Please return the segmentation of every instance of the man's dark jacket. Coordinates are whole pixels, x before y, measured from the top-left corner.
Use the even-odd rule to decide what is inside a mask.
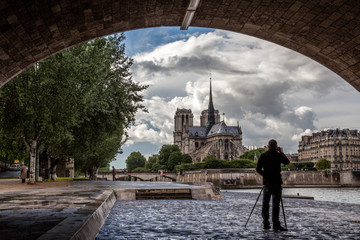
[[[263,185],[273,186],[276,185],[281,185],[282,183],[281,172],[281,163],[285,164],[289,164],[290,162],[284,153],[276,151],[276,150],[271,149],[266,152],[262,154],[261,155],[258,162],[256,170],[259,174],[263,176]]]

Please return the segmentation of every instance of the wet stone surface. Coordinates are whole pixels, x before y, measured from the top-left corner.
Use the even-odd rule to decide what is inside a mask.
[[[278,232],[262,229],[261,208],[261,197],[245,230],[245,223],[256,200],[258,194],[250,193],[223,192],[222,195],[227,199],[222,201],[176,200],[154,200],[120,201],[116,203],[96,239],[225,239],[360,239],[360,205],[297,199],[283,199],[286,217],[289,232]],[[281,212],[281,220],[283,225],[283,217]]]

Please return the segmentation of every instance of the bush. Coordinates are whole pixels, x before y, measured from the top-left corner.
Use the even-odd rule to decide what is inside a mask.
[[[192,163],[192,159],[190,155],[186,154],[183,154],[183,158],[182,163],[186,163],[184,164],[188,163]]]
[[[150,170],[144,167],[138,167],[134,169],[133,168],[132,172],[145,172]]]
[[[256,153],[257,158],[259,158],[261,154],[267,151],[266,149],[262,148],[257,148],[259,149],[251,150],[246,152],[241,156],[240,157],[241,159],[245,159],[254,160],[254,157]]]
[[[256,162],[248,159],[236,159],[238,160],[233,160],[229,162],[229,167],[232,168],[256,168],[257,164]]]
[[[293,162],[289,164],[290,171],[291,170],[314,170],[314,163],[310,162]]]
[[[194,163],[191,163],[180,165],[175,166],[175,170],[176,172],[193,171],[204,169],[204,163],[202,162],[198,162]]]
[[[317,170],[321,170],[330,169],[331,167],[331,162],[328,160],[323,158],[319,160],[316,164],[316,168]]]
[[[214,169],[225,168],[229,168],[230,166],[230,162],[226,160],[222,160],[214,158],[207,158],[209,159],[204,159],[204,168],[209,169]]]
[[[180,165],[181,164],[183,160],[183,156],[181,152],[179,152],[175,151],[177,152],[172,152],[169,157],[167,163],[167,169],[171,171],[175,169],[173,168],[177,165]]]
[[[162,165],[157,162],[153,164],[151,169],[149,170],[156,171],[160,170],[164,170],[168,167],[166,165]]]

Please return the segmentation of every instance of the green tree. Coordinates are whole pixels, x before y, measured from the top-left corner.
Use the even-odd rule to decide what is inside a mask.
[[[230,168],[256,168],[257,163],[252,160],[246,159],[239,159],[237,160],[233,160],[229,162],[229,164]]]
[[[204,163],[202,162],[196,162],[192,163],[189,163],[181,165],[174,166],[176,167],[174,168],[176,172],[180,172],[181,173],[185,171],[192,171],[204,169]]]
[[[291,162],[289,165],[289,169],[292,170],[314,170],[314,163],[310,162]]]
[[[148,169],[144,167],[138,167],[134,169],[133,168],[132,172],[144,172],[148,171]]]
[[[38,64],[24,72],[10,82],[1,89],[0,107],[1,115],[0,125],[2,129],[7,137],[16,139],[18,142],[23,141],[30,155],[30,166],[29,171],[30,179],[30,183],[35,183],[35,168],[36,158],[39,152],[39,146],[45,142],[57,142],[71,139],[70,129],[76,122],[78,115],[76,110],[77,104],[71,93],[75,80],[75,76],[65,77],[71,71],[76,71],[71,64],[64,61],[66,52],[60,55],[56,55]]]
[[[183,158],[182,163],[187,164],[188,163],[192,163],[192,159],[190,155],[188,154],[183,154]]]
[[[126,160],[127,171],[130,172],[134,170],[136,168],[140,167],[144,167],[146,162],[146,160],[144,156],[139,152],[132,152],[128,157]]]
[[[156,156],[152,156],[154,157],[149,157],[148,161],[146,162],[145,167],[149,170],[157,170],[159,169],[154,169],[154,164],[158,161],[158,157]]]
[[[140,103],[143,99],[138,93],[147,87],[133,82],[129,70],[132,60],[124,56],[124,34],[119,34],[105,38],[101,38],[82,44],[53,56],[37,64],[21,74],[3,87],[0,91],[0,127],[6,137],[24,143],[30,155],[30,183],[35,182],[35,164],[37,156],[43,151],[47,151],[49,156],[60,158],[68,156],[75,157],[75,166],[81,166],[85,168],[106,166],[114,157],[121,145],[121,139],[126,138],[126,130],[130,124],[134,122],[136,110],[145,109]]]
[[[151,168],[152,171],[163,170],[167,169],[167,166],[166,165],[162,165],[157,162],[152,165],[152,170]]]
[[[225,168],[229,168],[230,166],[229,161],[227,160],[222,160],[215,158],[217,157],[212,156],[209,156],[205,157],[203,162],[204,164],[204,168],[207,169],[212,169]]]
[[[14,160],[19,160],[20,162],[24,162],[27,166],[28,162],[28,154],[23,143],[19,142],[14,139],[10,139],[6,138],[0,133],[0,156],[1,160],[8,164],[10,164],[14,162]]]
[[[257,160],[259,158],[261,154],[267,151],[267,150],[263,148],[259,148],[257,149],[252,150],[245,152],[241,157],[240,155],[240,159],[247,159],[252,160],[254,161],[256,159],[255,156],[256,153]]]
[[[167,164],[167,169],[171,171],[175,169],[173,168],[177,165],[180,165],[183,161],[183,154],[181,152],[177,151],[173,152],[172,152],[169,157]]]
[[[160,165],[167,166],[170,155],[173,152],[180,152],[178,145],[163,145],[160,150],[159,153],[158,162]]]
[[[317,170],[321,170],[330,169],[331,167],[331,162],[328,160],[323,158],[321,159],[316,163],[315,167]]]

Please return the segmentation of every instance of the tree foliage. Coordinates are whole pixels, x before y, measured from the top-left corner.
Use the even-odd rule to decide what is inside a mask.
[[[176,172],[193,171],[204,169],[204,163],[202,162],[197,162],[193,163],[189,163],[181,165],[174,166],[176,167],[174,168]]]
[[[161,165],[167,166],[168,161],[171,153],[174,152],[180,152],[178,145],[163,145],[160,150],[159,152],[158,163]]]
[[[263,148],[260,148],[252,150],[245,152],[241,157],[240,155],[240,159],[248,159],[253,161],[256,159],[255,156],[256,153],[257,160],[259,158],[261,154],[267,151],[267,150]]]
[[[34,161],[34,153],[45,151],[54,158],[74,157],[76,167],[84,169],[105,166],[112,160],[122,144],[121,140],[127,138],[126,129],[135,119],[135,113],[139,110],[145,110],[141,103],[143,99],[139,93],[147,87],[132,81],[129,69],[133,61],[124,55],[123,33],[122,34],[101,38],[79,45],[55,55],[37,64],[21,74],[0,89],[0,128],[3,136],[25,144],[30,153],[30,160]]]
[[[323,170],[330,169],[331,167],[331,162],[328,160],[323,158],[321,159],[316,163],[315,168],[318,170]]]
[[[289,169],[292,170],[314,170],[314,163],[310,162],[291,162],[288,166]]]
[[[126,160],[127,171],[129,171],[130,172],[139,167],[143,168],[145,165],[146,160],[144,156],[139,152],[132,152],[128,157]]]
[[[229,161],[225,160],[221,160],[216,158],[212,156],[206,156],[208,157],[204,158],[204,168],[209,169],[227,168],[231,167],[230,166]]]
[[[0,132],[0,156],[1,160],[9,164],[13,163],[15,159],[16,160],[20,160],[18,161],[23,162],[27,165],[28,165],[28,154],[24,145],[22,142],[19,142],[13,139],[5,138]]]
[[[183,164],[192,163],[192,159],[190,155],[186,154],[183,154],[183,158],[182,162]]]
[[[144,172],[148,171],[148,169],[144,167],[138,167],[134,169],[133,168],[132,172]]]
[[[169,157],[167,164],[167,170],[173,171],[175,166],[177,165],[181,165],[183,162],[183,154],[179,151],[174,151],[176,152],[172,152]]]
[[[257,164],[258,163],[252,160],[246,159],[236,159],[238,160],[233,160],[229,162],[230,168],[256,168]]]
[[[158,160],[158,157],[156,156],[152,156],[154,157],[149,157],[149,158],[145,165],[145,168],[149,170],[157,170],[159,169],[154,169],[155,165]]]

